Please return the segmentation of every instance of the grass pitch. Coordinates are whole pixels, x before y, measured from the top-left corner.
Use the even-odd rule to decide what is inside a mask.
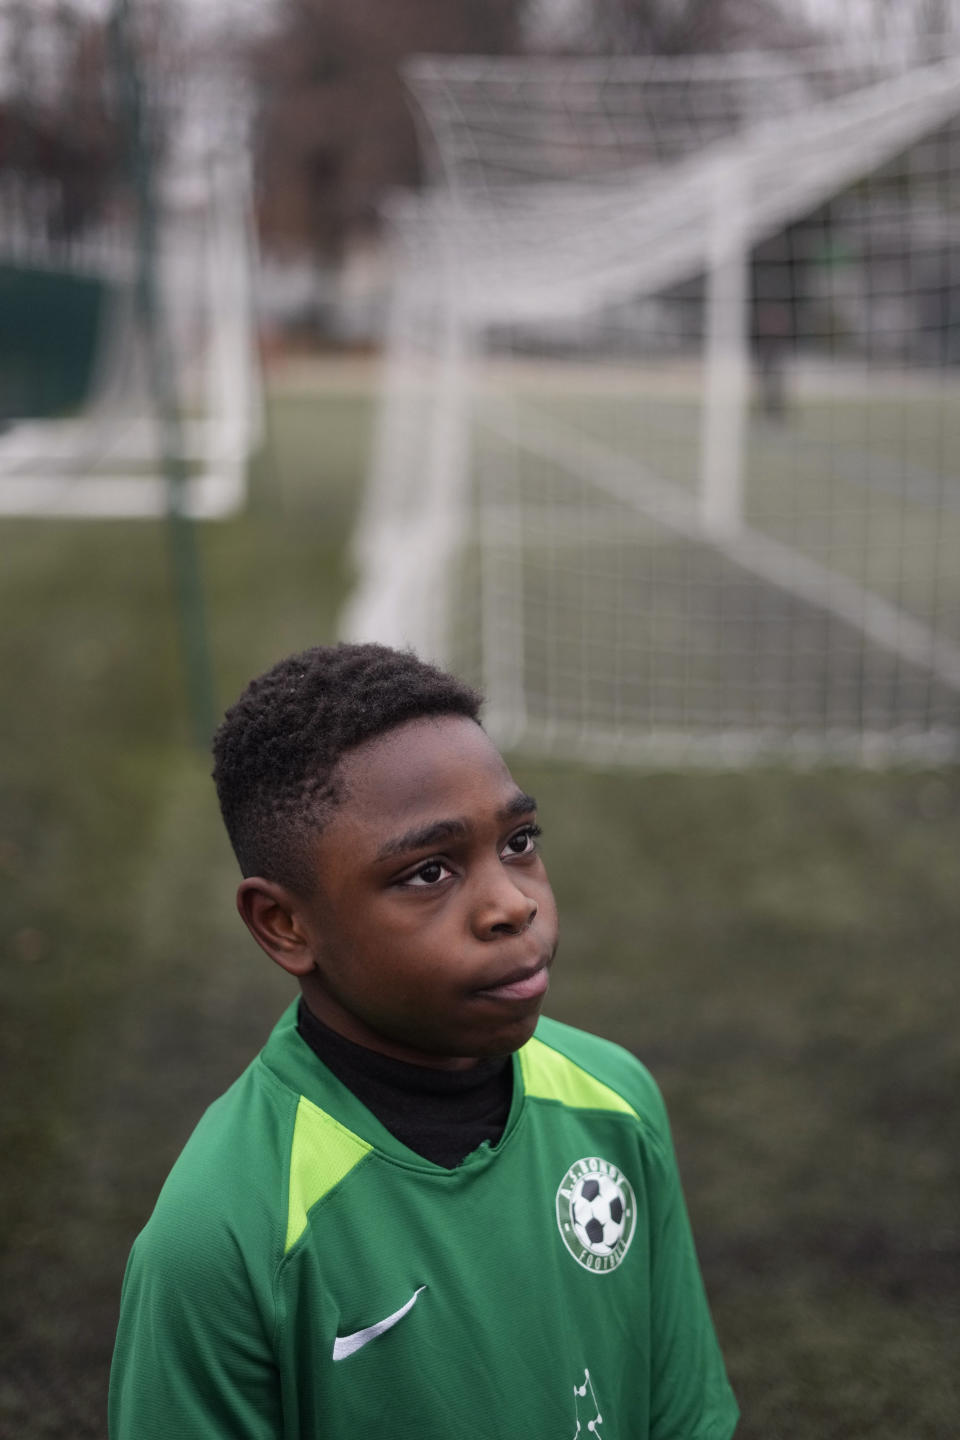
[[[956,1025],[959,922],[960,776],[955,768],[886,772],[753,770],[735,774],[604,773],[524,759],[515,772],[541,801],[547,861],[559,896],[563,937],[549,1013],[616,1038],[647,1060],[666,1092],[714,1314],[744,1414],[743,1440],[944,1439],[956,1432],[960,1286],[960,1041]],[[292,992],[245,935],[233,909],[234,865],[221,830],[206,759],[191,750],[161,524],[2,522],[0,653],[6,678],[0,757],[0,1050],[4,1163],[0,1208],[1,1431],[24,1440],[85,1440],[104,1435],[105,1386],[123,1262],[165,1173],[203,1108],[240,1070]],[[220,704],[230,702],[247,678],[290,649],[330,638],[349,576],[345,545],[365,465],[371,397],[365,376],[333,369],[275,378],[269,397],[269,442],[255,472],[249,511],[200,534]]]

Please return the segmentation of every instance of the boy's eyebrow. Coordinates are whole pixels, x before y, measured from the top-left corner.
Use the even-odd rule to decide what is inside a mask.
[[[508,803],[498,814],[498,819],[504,821],[534,812],[537,808],[537,802],[531,795],[518,791],[513,795]]]
[[[463,820],[449,819],[435,822],[407,832],[390,840],[381,848],[376,857],[377,861],[384,860],[407,852],[432,846],[454,838],[463,838],[467,832],[467,825]]]
[[[462,839],[467,835],[469,827],[465,819],[452,818],[437,821],[409,831],[386,842],[375,857],[378,862],[407,852],[429,847],[451,839]],[[536,801],[532,796],[518,791],[497,814],[497,820],[503,822],[528,814],[536,810]]]

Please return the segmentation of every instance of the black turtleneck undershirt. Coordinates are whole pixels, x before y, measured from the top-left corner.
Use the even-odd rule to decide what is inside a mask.
[[[373,1113],[389,1132],[411,1150],[439,1166],[453,1169],[485,1140],[495,1146],[504,1131],[512,1099],[513,1072],[510,1055],[480,1060],[472,1068],[460,1070],[437,1069],[403,1062],[349,1041],[316,1018],[301,998],[298,1009],[298,1032],[327,1068]]]

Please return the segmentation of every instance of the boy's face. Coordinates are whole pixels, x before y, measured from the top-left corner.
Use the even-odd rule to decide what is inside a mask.
[[[313,967],[301,980],[306,1001],[319,1018],[350,1039],[400,1059],[437,1066],[461,1064],[470,1058],[511,1052],[529,1040],[540,1012],[557,943],[557,910],[536,839],[534,801],[519,790],[494,746],[478,725],[465,717],[438,717],[410,721],[346,754],[337,772],[343,798],[315,842],[315,893],[298,908]]]

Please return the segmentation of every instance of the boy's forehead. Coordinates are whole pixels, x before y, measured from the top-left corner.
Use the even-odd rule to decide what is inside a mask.
[[[465,716],[425,717],[402,724],[347,753],[341,762],[342,800],[338,808],[345,819],[351,816],[366,823],[388,821],[401,814],[428,812],[439,806],[444,812],[459,813],[480,804],[503,806],[519,791],[499,751],[477,723]]]

